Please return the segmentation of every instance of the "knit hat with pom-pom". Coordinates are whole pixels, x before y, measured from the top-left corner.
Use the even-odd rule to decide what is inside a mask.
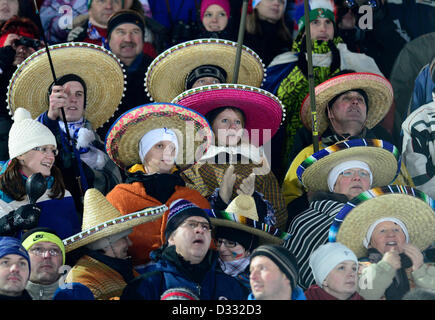
[[[36,147],[47,145],[53,145],[57,147],[56,139],[55,137],[48,127],[38,121],[31,118],[30,112],[23,108],[17,108],[15,111],[13,116],[14,122],[9,132],[9,138],[8,142],[9,152],[9,158],[12,159],[25,153]]]

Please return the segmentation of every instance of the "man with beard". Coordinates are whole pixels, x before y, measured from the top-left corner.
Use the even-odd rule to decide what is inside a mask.
[[[218,265],[218,253],[214,250],[210,250],[211,236],[212,227],[208,213],[185,199],[178,199],[171,204],[165,230],[166,243],[160,248],[151,252],[150,256],[155,263],[150,265],[146,270],[144,274],[127,285],[122,294],[121,300],[160,300],[163,293],[175,288],[185,288],[189,290],[201,300],[239,300],[246,299],[246,295],[243,290],[240,283],[233,277],[224,273]]]
[[[52,300],[54,293],[59,286],[60,268],[65,262],[65,249],[61,239],[56,234],[52,229],[41,227],[32,229],[25,233],[22,238],[22,245],[29,253],[31,264],[31,271],[29,280],[27,284],[26,289],[31,296],[33,300]]]
[[[0,32],[0,96],[5,97],[9,83],[10,78],[20,64],[29,56],[37,50],[42,48],[43,44],[38,40],[39,36],[39,32],[37,26],[30,20],[26,18],[12,17],[3,26]],[[12,119],[8,113],[7,104],[5,99],[0,99],[0,160],[8,160],[8,134],[12,124]]]
[[[25,289],[30,273],[30,259],[27,252],[18,239],[10,237],[0,237],[0,300],[33,300],[29,294]]]
[[[131,10],[121,10],[114,14],[110,19],[108,23],[108,32],[106,44],[109,48],[124,65],[127,73],[126,86],[125,94],[118,108],[113,115],[112,119],[116,120],[122,114],[133,107],[149,103],[150,100],[146,93],[144,85],[145,74],[149,66],[153,59],[147,55],[143,53],[145,23],[144,18],[135,11]],[[113,122],[106,122],[97,132],[104,141],[107,132]]]

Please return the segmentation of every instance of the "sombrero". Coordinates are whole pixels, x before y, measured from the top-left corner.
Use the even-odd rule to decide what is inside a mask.
[[[230,106],[236,107],[242,110],[246,117],[245,126],[249,133],[250,141],[252,144],[260,146],[270,140],[273,135],[277,132],[281,123],[285,118],[285,110],[280,100],[275,96],[269,92],[259,88],[245,85],[235,84],[218,84],[214,85],[204,86],[188,90],[177,96],[172,102],[185,106],[205,115],[210,111],[219,107]]]
[[[140,224],[152,221],[162,216],[164,212],[168,209],[165,205],[147,208],[143,210],[126,215],[122,215],[116,208],[111,205],[101,192],[94,188],[86,190],[84,198],[84,205],[82,231],[70,237],[63,240],[66,252],[68,252],[105,237],[116,234],[136,226]]]
[[[416,246],[422,251],[431,245],[435,240],[435,204],[434,200],[424,193],[416,189],[406,186],[390,185],[371,189],[362,193],[347,203],[336,216],[331,226],[329,234],[329,241],[333,242],[337,241],[349,247],[358,257],[362,257],[367,254],[367,250],[363,245],[363,240],[367,233],[369,227],[377,220],[383,218],[392,217],[398,219],[404,223],[408,231],[410,243]]]
[[[296,172],[299,180],[309,191],[329,191],[327,180],[330,171],[339,164],[345,161],[358,160],[366,163],[369,167],[373,176],[373,181],[371,187],[376,187],[388,185],[395,179],[399,172],[401,163],[400,157],[400,153],[396,147],[390,143],[386,141],[374,139],[356,139],[354,140],[343,141],[314,153],[301,163]]]
[[[368,97],[368,112],[365,126],[368,128],[372,128],[382,120],[388,112],[393,101],[393,90],[389,81],[385,78],[379,75],[370,73],[352,73],[334,77],[320,84],[315,87],[315,99],[317,116],[318,132],[320,135],[327,129],[329,122],[325,111],[330,100],[339,94],[351,90],[361,89],[365,91]],[[303,101],[301,106],[300,115],[302,121],[305,127],[312,131],[312,122],[309,93]]]
[[[168,49],[155,58],[148,68],[145,78],[145,87],[152,100],[159,102],[171,102],[173,98],[185,90],[185,84],[188,74],[196,68],[202,65],[215,65],[224,69],[227,74],[227,83],[233,80],[235,60],[237,49],[237,43],[228,40],[218,39],[197,39],[176,45]],[[257,87],[261,87],[265,71],[264,66],[259,56],[253,51],[246,46],[242,46],[240,65],[238,77],[238,83]]]
[[[126,112],[117,119],[108,131],[106,138],[106,150],[110,158],[120,167],[124,169],[134,164],[143,163],[139,156],[139,141],[145,134],[151,130],[159,128],[168,128],[173,130],[177,136],[179,147],[184,152],[179,152],[176,161],[177,164],[191,164],[203,154],[211,143],[212,135],[211,129],[206,119],[201,115],[195,111],[176,104],[168,103],[150,103],[152,104],[141,105]]]
[[[225,227],[243,231],[250,233],[259,237],[259,243],[264,244],[268,243],[273,244],[281,244],[290,238],[290,234],[279,230],[275,227],[259,221],[254,199],[250,196],[244,195],[239,195],[233,199],[226,209],[225,211],[211,210],[205,210],[209,215],[211,223],[215,227]]]
[[[121,101],[125,88],[124,71],[121,63],[115,55],[101,46],[87,43],[70,42],[50,46],[49,49],[55,72],[57,78],[71,73],[79,76],[85,81],[87,88],[87,96],[85,118],[90,121],[94,129],[98,128],[111,118]],[[46,49],[44,48],[32,54],[20,64],[10,80],[7,95],[8,107],[12,113],[19,107],[23,107],[30,111],[33,119],[48,110],[47,93],[53,79]]]

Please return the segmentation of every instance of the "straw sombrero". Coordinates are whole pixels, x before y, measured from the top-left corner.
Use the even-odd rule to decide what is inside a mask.
[[[370,129],[380,122],[388,112],[393,101],[393,90],[389,81],[385,78],[379,75],[370,73],[352,73],[334,77],[320,84],[315,87],[315,99],[317,116],[318,132],[320,136],[327,128],[329,123],[326,113],[327,106],[330,100],[339,94],[350,90],[361,89],[365,91],[368,97],[368,112],[365,126]],[[301,106],[300,115],[302,121],[306,128],[312,131],[312,120],[310,104],[310,98],[308,94],[303,101]]]
[[[236,107],[242,110],[246,117],[245,126],[249,133],[250,143],[260,146],[267,142],[276,133],[285,117],[285,110],[280,100],[268,91],[255,87],[237,84],[217,84],[215,85],[204,86],[188,90],[177,96],[172,102],[185,106],[205,115],[210,111],[219,107],[230,106]]]
[[[227,74],[227,82],[231,82],[233,78],[237,47],[237,43],[228,40],[218,39],[197,39],[176,45],[168,49],[155,58],[149,67],[145,77],[145,87],[151,99],[157,102],[170,102],[174,98],[185,90],[185,85],[186,79],[190,72],[202,65],[215,65],[224,69]],[[238,76],[238,83],[257,87],[261,87],[265,71],[264,66],[259,56],[253,51],[246,46],[242,46],[241,53],[240,66]]]
[[[135,164],[143,163],[139,156],[139,141],[145,134],[151,130],[159,128],[168,128],[173,130],[177,136],[179,147],[184,152],[179,152],[176,161],[177,164],[191,164],[203,154],[211,143],[212,135],[211,129],[206,119],[201,115],[195,111],[176,104],[168,103],[150,103],[152,104],[141,105],[126,112],[117,119],[108,131],[106,138],[106,150],[110,158],[120,167],[125,169]]]
[[[147,208],[143,210],[126,215],[122,215],[116,208],[111,205],[101,192],[94,188],[86,190],[84,198],[84,205],[82,231],[70,237],[63,240],[66,252],[68,252],[105,237],[116,234],[144,223],[152,221],[162,216],[164,212],[168,209],[165,205]]]
[[[417,247],[422,251],[431,245],[435,240],[435,204],[434,200],[424,193],[416,189],[406,186],[390,185],[371,189],[362,193],[347,203],[336,216],[331,226],[329,234],[329,241],[333,242],[337,241],[349,247],[358,257],[362,257],[367,254],[367,250],[363,245],[363,241],[370,226],[379,219],[389,217],[393,217],[398,219],[404,223],[408,231],[410,239],[409,242]]]
[[[374,139],[357,139],[353,140],[343,141],[314,153],[301,163],[296,172],[299,180],[309,191],[329,191],[327,180],[330,171],[339,164],[345,161],[358,160],[366,163],[372,172],[373,180],[371,187],[375,187],[388,185],[395,179],[399,172],[401,163],[399,151],[395,146],[386,141]]]
[[[253,197],[245,195],[239,195],[233,199],[226,209],[225,211],[211,210],[204,210],[209,214],[211,223],[215,227],[226,227],[247,232],[259,237],[259,243],[264,244],[268,243],[275,244],[281,244],[290,238],[290,234],[281,231],[275,227],[259,221],[259,219]]]
[[[73,73],[79,76],[85,81],[87,88],[87,96],[85,118],[90,121],[94,129],[99,128],[112,117],[120,103],[125,89],[124,71],[121,63],[115,55],[101,46],[87,43],[71,42],[50,46],[49,49],[57,79],[64,75]],[[12,113],[19,107],[27,108],[34,119],[48,109],[47,93],[53,79],[46,49],[44,48],[32,54],[20,64],[10,80],[7,95],[8,107]]]

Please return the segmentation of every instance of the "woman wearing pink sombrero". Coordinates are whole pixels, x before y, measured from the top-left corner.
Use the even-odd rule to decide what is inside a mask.
[[[273,95],[261,89],[249,86],[233,84],[219,84],[210,86],[205,86],[185,91],[172,101],[197,111],[205,116],[213,129],[214,141],[205,154],[192,166],[183,170],[181,176],[188,186],[198,191],[211,202],[212,208],[223,211],[238,194],[245,194],[253,196],[260,211],[266,212],[266,222],[279,227],[285,225],[287,217],[282,195],[277,181],[274,175],[270,170],[267,159],[268,151],[263,145],[267,143],[276,132],[283,118],[283,110],[280,101]]]

